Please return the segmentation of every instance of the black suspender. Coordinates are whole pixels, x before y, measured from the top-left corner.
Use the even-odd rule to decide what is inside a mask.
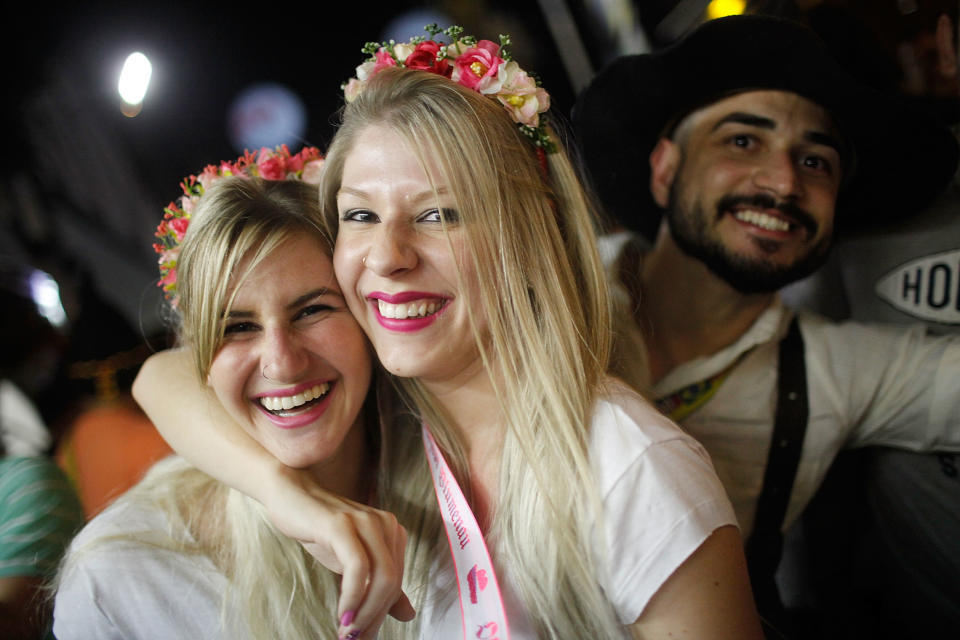
[[[779,346],[778,377],[778,394],[774,426],[762,490],[758,501],[753,531],[746,546],[746,552],[751,580],[759,611],[772,625],[777,626],[776,618],[783,612],[774,576],[781,558],[783,539],[781,530],[799,462],[809,415],[809,409],[803,341],[795,315],[787,333]]]

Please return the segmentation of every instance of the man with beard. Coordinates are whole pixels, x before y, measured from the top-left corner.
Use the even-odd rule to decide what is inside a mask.
[[[864,87],[841,69],[818,38],[804,26],[767,16],[739,16],[710,21],[676,44],[656,53],[622,57],[606,67],[579,97],[572,116],[589,176],[602,204],[618,225],[604,241],[618,304],[614,369],[705,445],[737,511],[759,608],[772,624],[786,629],[773,576],[781,557],[782,533],[807,507],[839,450],[878,444],[914,450],[960,451],[960,338],[926,336],[923,329],[831,323],[811,313],[791,311],[782,305],[777,290],[813,272],[824,261],[835,233],[914,212],[929,204],[947,184],[957,165],[958,145],[948,130],[893,99]]]

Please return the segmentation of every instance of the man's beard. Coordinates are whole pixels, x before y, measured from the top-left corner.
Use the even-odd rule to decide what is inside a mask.
[[[687,255],[704,263],[708,269],[739,292],[745,294],[771,293],[814,272],[826,259],[831,244],[831,235],[826,236],[810,248],[807,254],[792,264],[782,265],[760,258],[739,255],[729,250],[718,237],[710,235],[711,221],[719,218],[737,204],[748,204],[761,209],[778,209],[790,215],[809,231],[810,236],[816,235],[817,225],[815,220],[805,211],[790,203],[778,203],[769,196],[761,194],[753,196],[728,196],[720,200],[713,219],[695,204],[691,209],[685,210],[678,204],[677,191],[682,188],[675,181],[668,208],[665,213],[671,234],[679,248]],[[761,250],[773,252],[779,244],[772,240],[754,239]]]

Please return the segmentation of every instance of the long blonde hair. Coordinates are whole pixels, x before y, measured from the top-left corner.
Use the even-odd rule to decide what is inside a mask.
[[[441,171],[452,194],[467,238],[467,256],[479,282],[479,300],[489,328],[482,337],[474,327],[480,353],[495,388],[506,430],[500,475],[499,504],[488,539],[499,567],[509,566],[511,576],[541,638],[612,637],[624,633],[599,585],[588,530],[600,514],[600,500],[587,452],[592,409],[608,363],[611,335],[608,290],[596,244],[596,219],[574,169],[562,149],[549,155],[545,172],[534,149],[498,103],[435,74],[390,68],[379,72],[344,110],[342,124],[327,154],[320,198],[331,233],[337,228],[337,197],[345,161],[361,131],[372,125],[388,127],[402,137],[427,169],[427,159]],[[395,383],[408,408],[429,423],[463,487],[469,487],[464,449],[434,398],[416,379],[398,379]],[[405,495],[419,494],[422,488],[404,487],[404,477],[394,469],[389,480]],[[412,532],[425,521],[406,522],[403,507],[386,504]],[[410,483],[423,483],[424,474],[417,472]]]
[[[239,612],[252,638],[336,638],[338,624],[335,618],[339,591],[337,577],[314,560],[299,543],[278,532],[269,520],[262,505],[195,468],[176,456],[153,465],[142,481],[120,499],[162,512],[169,525],[168,531],[132,532],[116,537],[95,540],[82,549],[72,551],[61,572],[70,570],[85,554],[104,549],[104,543],[144,544],[181,553],[207,556],[227,578],[228,589],[223,598],[222,623],[225,630],[244,625],[232,619]],[[179,313],[181,318],[181,338],[193,348],[198,378],[204,381],[223,339],[222,316],[230,307],[233,295],[248,273],[293,235],[309,234],[329,253],[333,247],[322,227],[317,188],[300,182],[237,178],[226,178],[215,183],[204,195],[183,241],[178,264]],[[368,440],[375,439],[371,411],[368,415]]]

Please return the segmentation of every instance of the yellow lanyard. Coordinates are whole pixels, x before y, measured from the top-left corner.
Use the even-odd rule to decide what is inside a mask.
[[[707,402],[716,392],[720,386],[730,374],[733,367],[729,367],[714,376],[687,386],[671,394],[660,398],[655,401],[657,408],[675,422],[681,421]]]

